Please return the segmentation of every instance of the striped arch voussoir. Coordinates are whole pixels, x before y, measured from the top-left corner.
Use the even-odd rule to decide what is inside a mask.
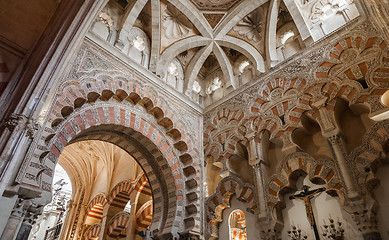
[[[126,180],[119,183],[112,189],[108,199],[108,204],[112,204],[115,199],[118,195],[118,194],[122,192],[126,192],[128,194],[129,198],[134,194],[136,193],[134,186],[134,183],[128,180]]]
[[[149,225],[150,225],[152,218],[153,212],[153,208],[152,201],[148,201],[150,202],[146,202],[138,211],[136,215],[137,220],[136,221],[137,225],[136,229],[136,233],[143,230],[146,230]]]
[[[197,151],[191,147],[194,146],[188,136],[183,135],[179,138],[173,138],[178,133],[173,129],[180,129],[180,125],[174,126],[174,117],[172,111],[169,118],[165,110],[164,115],[152,115],[150,120],[150,111],[155,108],[154,104],[149,101],[152,97],[146,99],[141,97],[137,94],[139,86],[135,87],[131,85],[133,92],[127,95],[121,92],[99,94],[98,99],[90,97],[88,101],[67,116],[51,131],[45,131],[43,138],[46,133],[45,150],[36,154],[42,158],[47,158],[55,164],[62,151],[66,145],[78,136],[82,137],[78,139],[88,139],[88,131],[101,129],[104,131],[109,128],[118,132],[126,132],[133,138],[139,140],[139,144],[143,144],[153,155],[157,160],[160,165],[164,163],[158,159],[165,158],[167,165],[160,168],[166,173],[171,172],[174,174],[169,179],[176,187],[175,193],[179,193],[184,188],[188,188],[190,192],[198,190],[198,183],[194,179],[198,176],[198,172],[192,165],[192,163],[197,163],[199,159]],[[94,138],[103,140],[108,138],[113,144],[123,144],[123,140],[119,137],[103,135],[95,133]],[[148,177],[153,174],[150,166],[145,158],[141,155],[134,158],[142,162],[145,171]],[[140,113],[127,106],[133,104],[132,101],[146,109],[147,113]],[[166,225],[173,226],[172,221],[178,217],[173,212],[177,205],[171,207],[171,212],[169,216],[173,216],[166,221]],[[198,198],[189,199],[185,201],[185,196],[179,196],[180,203],[194,204]],[[139,155],[135,147],[128,146],[127,150],[132,156]],[[116,100],[105,102],[107,98],[121,98],[126,95],[122,101]],[[157,124],[163,126],[166,131],[161,131]],[[154,144],[157,148],[153,149],[152,145],[143,143],[149,142]],[[193,228],[187,224],[186,230]],[[193,209],[191,217],[192,219],[195,214]],[[93,104],[89,104],[92,100],[96,102]],[[126,85],[125,89],[131,87]],[[170,231],[167,227],[165,231]],[[168,141],[170,137],[172,141]],[[155,215],[160,214],[156,212]]]
[[[212,121],[206,128],[204,135],[204,152],[205,156],[213,156],[216,162],[222,162],[226,159],[229,159],[235,152],[236,144],[239,142],[244,141],[245,129],[243,125],[244,115],[240,110],[233,111],[226,109],[224,109],[216,113]]]
[[[108,203],[106,197],[104,193],[101,193],[99,194],[92,198],[92,199],[89,203],[86,209],[86,213],[89,213],[92,208],[97,204],[101,204],[104,208],[107,203]]]
[[[284,94],[290,90],[294,89],[295,90],[299,92],[304,91],[307,85],[307,81],[303,78],[302,78],[297,77],[292,79],[282,78],[275,78],[268,82],[261,94],[254,102],[251,108],[251,112],[255,113],[260,111],[260,107],[266,102],[270,101],[269,97],[275,89],[281,89],[282,93]]]
[[[208,209],[208,217],[215,220],[222,221],[222,210],[230,207],[230,201],[232,196],[235,195],[237,199],[248,204],[248,209],[255,210],[256,206],[254,194],[253,187],[252,185],[243,183],[240,179],[233,177],[225,177],[219,184],[216,190],[216,193],[211,196],[207,201]]]
[[[174,142],[174,147],[181,152],[190,151],[194,145],[189,135],[185,134],[186,133],[184,124],[178,120],[175,113],[171,110],[169,106],[154,90],[147,86],[143,86],[136,82],[130,82],[123,78],[112,79],[107,76],[98,76],[98,81],[86,81],[78,86],[72,85],[65,88],[62,95],[57,100],[51,113],[49,122],[54,130],[70,115],[76,110],[87,104],[94,103],[100,101],[107,101],[112,98],[119,102],[142,106],[148,113],[155,117],[157,123],[165,129],[167,135],[171,137]],[[103,118],[103,111],[99,110],[99,118]],[[111,120],[114,121],[113,117]]]
[[[317,72],[316,73],[316,77],[319,79],[325,79],[330,77],[330,72],[336,65],[341,63],[342,54],[353,49],[359,54],[364,52],[373,48],[380,50],[386,50],[387,44],[384,40],[378,37],[372,37],[368,38],[361,36],[352,36],[344,39],[336,43],[330,50],[327,60],[321,63]],[[360,71],[360,75],[361,74],[365,76],[368,71],[366,62],[362,62],[356,65],[356,70]],[[351,68],[346,69],[344,73],[347,78],[351,80],[356,80],[356,75]]]
[[[124,212],[120,212],[113,217],[108,224],[108,228],[107,235],[110,237],[108,238],[116,239],[122,231],[122,230],[126,228],[131,218],[130,215],[131,217],[130,213]]]
[[[86,230],[85,235],[85,239],[90,240],[94,238],[94,237],[98,237],[100,235],[101,229],[101,223],[96,223],[92,225]]]
[[[284,208],[285,204],[283,195],[292,190],[295,189],[295,183],[300,176],[307,174],[310,180],[315,183],[321,184],[325,184],[326,192],[332,196],[338,196],[344,204],[344,190],[336,170],[333,166],[326,165],[325,162],[318,162],[307,154],[296,153],[289,156],[280,167],[275,175],[271,179],[268,186],[268,206],[279,209]]]
[[[389,149],[388,141],[389,137],[389,120],[385,120],[375,124],[374,126],[370,128],[363,138],[361,146],[357,148],[350,153],[350,159],[352,159],[356,168],[358,172],[368,176],[359,179],[364,179],[364,182],[360,182],[361,186],[366,186],[367,190],[372,190],[376,187],[378,182],[376,177],[376,173],[383,164],[384,157],[386,157],[381,154],[386,151],[388,151],[383,148]],[[366,172],[366,169],[370,169],[371,171]]]
[[[204,145],[206,145],[206,143],[210,141],[209,138],[211,134],[212,133],[218,129],[219,129],[220,125],[228,125],[232,123],[233,121],[236,126],[239,126],[239,124],[244,117],[244,112],[237,110],[233,111],[228,109],[223,109],[219,111],[211,118],[211,122],[207,125],[205,126],[204,137]]]

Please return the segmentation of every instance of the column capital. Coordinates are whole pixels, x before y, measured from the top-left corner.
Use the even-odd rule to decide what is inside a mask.
[[[339,144],[341,143],[341,139],[342,139],[340,135],[339,134],[336,134],[332,135],[328,137],[327,136],[328,141],[332,144]]]
[[[251,132],[247,133],[245,137],[249,140],[250,140],[250,141],[256,137],[256,132],[254,131],[249,131]]]
[[[26,130],[26,136],[30,138],[33,138],[35,133],[39,128],[39,126],[36,122],[36,121],[22,114],[19,114],[13,113],[4,119],[0,122],[0,127],[4,127],[8,129],[10,131],[22,131]]]
[[[11,213],[12,216],[17,217],[22,217],[30,206],[32,205],[32,201],[27,199],[22,198],[18,198]]]

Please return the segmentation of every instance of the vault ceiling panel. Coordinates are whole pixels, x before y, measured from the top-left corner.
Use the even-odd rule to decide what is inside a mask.
[[[199,10],[206,11],[228,11],[231,7],[244,0],[191,0],[196,6]]]

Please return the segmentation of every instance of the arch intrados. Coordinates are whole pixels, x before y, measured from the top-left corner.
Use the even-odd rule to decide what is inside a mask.
[[[104,204],[100,203],[96,203],[89,209],[88,209],[86,217],[84,221],[84,224],[93,226],[92,225],[94,224],[103,222],[102,221]]]
[[[121,191],[115,195],[115,196],[109,204],[109,208],[113,207],[116,208],[120,208],[122,212],[123,211],[126,205],[130,199],[130,193],[125,190],[123,190]],[[126,202],[122,207],[122,205],[118,205],[121,203],[117,201],[120,199],[124,200],[125,198]]]
[[[135,184],[133,183],[128,180],[124,180],[115,185],[114,189],[113,187],[108,196],[107,202],[109,203],[109,204],[113,202],[117,195],[122,192],[126,192],[131,197],[132,194],[135,189],[133,185]],[[120,190],[122,191],[117,192],[117,189],[124,185],[130,185],[130,187],[128,188],[125,187]]]

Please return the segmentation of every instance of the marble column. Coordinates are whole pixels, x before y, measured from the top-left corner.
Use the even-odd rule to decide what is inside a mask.
[[[341,138],[338,134],[336,134],[329,137],[328,138],[329,143],[333,150],[333,152],[334,156],[338,163],[339,168],[341,172],[342,177],[344,181],[346,190],[347,190],[347,194],[350,199],[350,200],[355,201],[362,199],[361,198],[358,192],[352,179],[352,176],[349,170],[350,166],[348,166],[345,155],[346,153],[344,147],[344,145]]]
[[[258,151],[257,144],[255,141],[255,137],[254,132],[250,134],[249,133],[246,137],[248,138],[250,144],[249,151],[249,163],[253,168],[255,175],[255,182],[257,191],[256,192],[259,208],[259,220],[262,221],[267,219],[267,215],[266,202],[264,191],[263,176],[262,169],[263,159],[260,159],[260,156],[263,156],[263,152],[259,153]],[[258,148],[261,149],[262,151],[262,148]]]

